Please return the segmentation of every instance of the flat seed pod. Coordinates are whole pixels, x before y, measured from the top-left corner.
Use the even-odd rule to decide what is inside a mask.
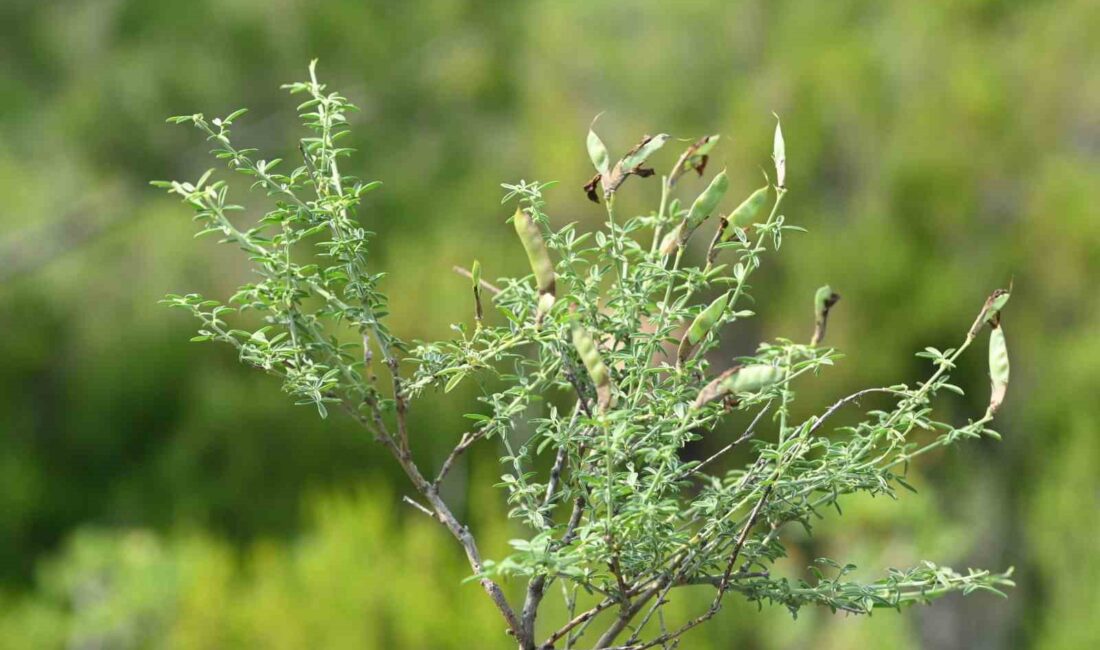
[[[596,390],[597,396],[597,404],[602,412],[611,407],[611,394],[610,373],[600,356],[597,345],[592,337],[584,327],[578,322],[574,322],[572,329],[572,342],[581,359]]]
[[[775,366],[763,364],[755,364],[742,367],[739,371],[727,379],[724,384],[730,394],[754,392],[759,391],[779,381],[782,375],[781,369]]]
[[[769,186],[765,186],[756,190],[737,207],[727,218],[731,225],[745,229],[755,223],[767,200],[769,192]],[[727,241],[734,235],[731,227],[724,232],[722,241]]]
[[[685,239],[714,212],[729,187],[729,180],[725,169],[713,178],[710,184],[695,200],[685,218]]]
[[[715,300],[695,318],[680,342],[678,353],[679,363],[683,363],[691,354],[695,348],[715,326],[725,311],[728,305],[729,293],[724,293]]]
[[[556,278],[553,265],[538,225],[522,208],[518,208],[512,220],[526,252],[531,268],[536,278],[539,295],[535,317],[536,325],[540,324],[555,302]]]
[[[986,416],[989,417],[996,413],[1004,399],[1008,386],[1010,370],[1008,352],[1003,329],[999,324],[994,326],[991,332],[989,343],[989,369],[991,381],[991,397]]]
[[[540,312],[544,301],[544,296],[550,296],[549,305],[553,304],[556,280],[554,269],[538,225],[523,209],[517,209],[512,221],[525,249],[532,270],[535,276],[540,296]]]
[[[694,404],[696,408],[721,398],[738,394],[757,392],[774,384],[782,378],[782,372],[780,368],[765,364],[756,364],[747,366],[739,366],[724,372],[702,389]]]
[[[606,147],[594,130],[590,128],[587,138],[587,150],[591,161],[597,172],[606,178],[610,170],[610,158]]]
[[[778,116],[776,116],[777,122],[774,136],[773,151],[773,159],[775,166],[777,178],[776,186],[779,188],[785,188],[786,161],[785,158],[785,142]]]

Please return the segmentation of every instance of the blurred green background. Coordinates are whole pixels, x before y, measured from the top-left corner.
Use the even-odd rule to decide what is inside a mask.
[[[957,344],[988,292],[1015,279],[1006,319],[1014,379],[998,425],[1005,440],[966,444],[922,460],[912,471],[921,491],[898,502],[854,501],[803,550],[874,568],[929,560],[997,569],[1015,565],[1018,586],[1007,601],[984,595],[860,619],[805,610],[794,623],[782,608],[758,610],[732,598],[718,621],[686,637],[685,648],[1100,648],[1100,319],[1100,37],[1100,7],[1089,0],[635,2],[536,0],[523,3],[254,0],[4,0],[0,5],[0,607],[0,648],[505,648],[502,627],[443,529],[398,502],[408,490],[387,456],[348,421],[292,406],[275,381],[239,366],[230,349],[186,343],[194,323],[155,303],[167,291],[225,296],[249,275],[239,255],[208,240],[193,241],[187,209],[146,185],[153,178],[195,179],[210,164],[197,131],[163,124],[167,115],[251,108],[237,136],[271,156],[295,157],[295,106],[278,85],[305,78],[307,61],[319,56],[321,76],[364,109],[354,117],[354,174],[385,182],[360,215],[379,236],[374,259],[389,273],[393,329],[407,338],[447,337],[448,324],[468,317],[465,283],[448,270],[479,256],[489,277],[523,271],[522,254],[504,222],[500,181],[561,180],[548,199],[556,222],[602,218],[578,189],[591,173],[582,142],[587,124],[602,110],[601,135],[620,154],[643,133],[724,134],[711,169],[729,168],[734,194],[748,195],[768,161],[773,110],[782,115],[788,144],[788,220],[806,227],[762,273],[755,289],[760,316],[745,339],[806,334],[811,292],[826,280],[844,296],[829,331],[847,359],[804,393],[806,411],[864,385],[917,380],[926,367],[914,351]],[[473,455],[449,496],[472,523],[489,557],[503,556],[511,533],[494,482],[496,449]],[[474,394],[458,392],[420,404],[414,423],[418,458],[435,468],[463,429],[460,413]],[[956,374],[969,396],[944,405],[957,422],[984,409],[988,386],[980,347]],[[656,182],[639,181],[624,188],[637,210],[656,201]],[[689,612],[691,594],[672,606]]]

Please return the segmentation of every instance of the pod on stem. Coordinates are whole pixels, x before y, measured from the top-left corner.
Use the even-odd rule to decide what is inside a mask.
[[[748,229],[757,219],[767,201],[770,186],[766,185],[755,191],[747,198],[732,212],[727,217],[730,226]],[[723,234],[722,241],[728,241],[733,235],[733,231],[730,227]]]
[[[610,408],[612,400],[611,386],[609,369],[600,356],[596,342],[579,320],[575,320],[572,326],[572,342],[585,367],[588,374],[595,388],[597,396],[597,405],[602,412]]]
[[[689,211],[679,226],[666,237],[662,244],[662,254],[668,255],[678,247],[683,247],[694,231],[700,225],[714,212],[729,187],[729,180],[725,169],[714,177],[706,189],[696,198]],[[672,233],[676,233],[676,238],[671,237]]]
[[[693,406],[697,408],[718,399],[744,393],[753,393],[758,392],[778,382],[782,377],[782,370],[778,367],[766,364],[754,364],[746,366],[738,366],[724,372],[702,389]]]
[[[989,369],[991,381],[991,395],[989,405],[986,414],[986,418],[991,418],[1002,404],[1007,390],[1010,368],[1007,347],[1003,329],[998,320],[997,324],[993,324],[989,342]]]
[[[678,352],[678,363],[682,364],[689,357],[696,347],[716,326],[727,308],[729,293],[724,293],[716,299],[705,309],[697,315],[684,335],[679,345]]]
[[[555,298],[556,278],[553,265],[538,225],[521,207],[517,209],[512,219],[517,233],[524,247],[532,270],[535,276],[539,294],[538,307],[536,313],[536,321],[540,323],[542,318],[554,303]]]

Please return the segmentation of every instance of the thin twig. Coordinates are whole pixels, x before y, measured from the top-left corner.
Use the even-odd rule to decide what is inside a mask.
[[[431,518],[436,520],[436,515],[430,510],[418,502],[406,495],[402,495],[402,500],[420,511]]]

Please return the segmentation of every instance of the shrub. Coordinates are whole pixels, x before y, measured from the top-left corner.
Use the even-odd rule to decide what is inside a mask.
[[[586,147],[597,173],[583,190],[606,210],[606,227],[591,233],[552,224],[543,194],[549,184],[521,181],[503,186],[513,226],[532,267],[528,276],[484,281],[480,262],[460,271],[470,279],[471,321],[456,325],[452,341],[406,343],[385,327],[387,302],[367,248],[371,237],[355,213],[377,184],[342,174],[340,163],[353,152],[341,146],[353,105],[320,83],[311,64],[309,81],[285,86],[306,98],[298,110],[312,135],[300,141],[301,164],[293,167],[236,144],[230,131],[245,111],[210,120],[198,113],[169,119],[200,128],[230,170],[246,175],[271,199],[271,209],[250,228],[233,222],[228,183],[207,172],[195,183],[156,182],[194,207],[202,234],[216,234],[245,251],[259,276],[224,303],[193,294],[169,296],[167,302],[192,312],[202,323],[195,341],[219,341],[235,346],[241,361],[281,378],[284,390],[325,417],[335,408],[356,421],[393,455],[420,496],[408,502],[442,524],[463,547],[475,578],[496,606],[520,649],[578,646],[636,648],[664,646],[715,615],[730,591],[757,603],[778,603],[795,613],[808,604],[859,614],[934,599],[950,592],[999,591],[1011,574],[972,570],[962,573],[927,562],[865,583],[852,578],[853,565],[820,558],[809,581],[773,575],[773,563],[786,555],[784,533],[792,523],[811,531],[813,521],[853,492],[894,497],[911,461],[929,451],[985,435],[1007,389],[1008,363],[1000,314],[1010,294],[999,290],[990,297],[957,347],[919,352],[933,365],[928,379],[916,385],[875,386],[841,398],[821,413],[801,420],[792,414],[796,384],[815,378],[840,356],[822,344],[837,295],[826,285],[814,295],[809,341],[778,337],[730,363],[715,353],[731,326],[755,314],[747,308],[753,274],[796,228],[779,211],[787,191],[785,142],[777,122],[773,150],[774,176],[724,217],[717,217],[730,184],[723,170],[689,203],[674,196],[684,175],[705,175],[717,135],[694,141],[660,178],[661,202],[652,213],[623,218],[615,203],[630,179],[656,176],[648,161],[672,140],[667,134],[646,137],[617,161],[592,129]],[[503,448],[501,483],[513,518],[528,534],[512,542],[514,554],[496,561],[483,558],[473,535],[442,497],[440,487],[469,447],[491,440]],[[437,471],[428,475],[412,453],[418,437],[432,435],[408,427],[408,412],[417,397],[473,380],[493,385],[467,415],[472,424]],[[950,382],[950,371],[988,324],[992,395],[987,413],[960,426],[935,419],[931,402],[943,392],[962,392]],[[668,622],[661,614],[673,590],[694,584],[713,587],[710,606],[685,622]],[[690,459],[684,447],[738,416],[747,421],[740,434],[707,459]],[[836,427],[832,416],[870,396],[886,398],[889,408],[867,411],[855,426]],[[558,583],[569,617],[536,626],[544,597]],[[737,446],[752,447],[753,462],[724,474],[716,469]],[[509,601],[500,585],[505,577],[527,581],[523,603]],[[264,321],[258,328],[230,327],[231,315],[253,311]],[[936,432],[932,441],[915,442],[919,430]],[[709,238],[699,233],[710,221],[718,224]]]

